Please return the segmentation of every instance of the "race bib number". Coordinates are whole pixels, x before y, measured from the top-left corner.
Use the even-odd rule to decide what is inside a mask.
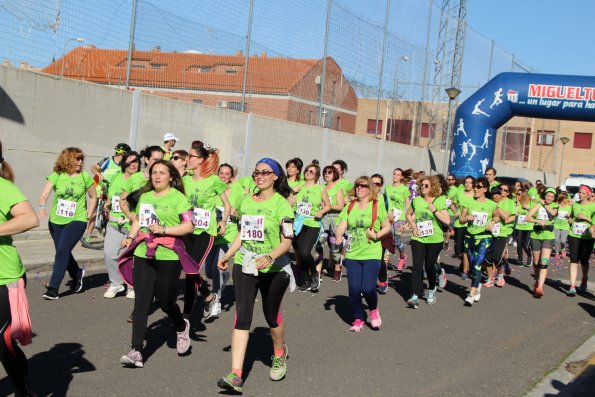
[[[538,220],[549,220],[548,214],[545,208],[541,207],[540,206],[538,213]]]
[[[139,213],[138,212],[139,222],[140,227],[147,227],[152,224],[159,223],[159,220],[155,212],[153,205],[149,204],[140,204]]]
[[[72,201],[62,199],[58,199],[58,201],[56,209],[56,215],[68,218],[73,218],[76,211],[77,203]]]
[[[488,214],[483,212],[472,212],[473,217],[474,215],[473,225],[476,226],[482,227],[486,225],[487,224]]]
[[[452,200],[448,199],[445,200],[446,206],[448,209],[452,204]]]
[[[568,212],[566,211],[559,211],[557,217],[558,219],[562,219],[563,220],[568,218]]]
[[[518,225],[522,225],[526,224],[526,215],[518,215],[517,219],[517,223]]]
[[[120,196],[112,196],[111,203],[111,208],[112,212],[117,213],[123,212],[122,211],[120,205]]]
[[[248,215],[242,215],[241,222],[241,240],[246,241],[251,241],[264,242],[264,216]]]
[[[418,222],[416,223],[419,237],[425,237],[432,236],[434,233],[433,223],[430,219],[426,221]]]
[[[578,235],[583,235],[587,229],[588,226],[587,223],[577,222],[576,221],[573,225],[573,234]]]
[[[193,209],[193,223],[197,229],[206,229],[209,227],[210,223],[211,216],[211,212],[207,210],[198,208]]]
[[[312,204],[308,202],[299,202],[297,205],[297,209],[296,213],[305,216],[310,216],[312,207]]]
[[[498,237],[500,234],[501,228],[501,224],[499,223],[495,223],[492,229],[492,235],[496,237]]]
[[[401,217],[402,213],[403,212],[398,209],[395,208],[391,211],[393,212],[394,220],[397,221]]]

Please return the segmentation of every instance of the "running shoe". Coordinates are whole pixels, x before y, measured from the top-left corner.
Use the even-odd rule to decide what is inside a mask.
[[[577,295],[577,291],[574,286],[572,286],[568,289],[567,294],[568,296],[573,297]]]
[[[528,257],[526,261],[524,266],[527,267],[531,267],[532,265],[532,258],[530,257]]]
[[[298,290],[301,292],[306,292],[311,290],[311,286],[309,281],[306,281],[302,286],[298,287]]]
[[[444,288],[446,286],[447,282],[446,274],[444,268],[441,268],[441,270],[438,276],[438,284],[440,288]]]
[[[462,272],[460,277],[461,277],[462,280],[467,280],[468,278],[468,274],[466,272]]]
[[[581,282],[579,286],[578,291],[581,293],[585,293],[587,289],[588,283],[588,278],[584,276],[583,276],[581,280]]]
[[[565,250],[562,250],[560,255],[562,258],[566,258],[566,256],[567,254]]]
[[[221,314],[222,310],[222,307],[220,302],[218,302],[214,307],[212,311],[211,317],[217,317]]]
[[[386,282],[379,282],[377,286],[377,289],[378,293],[383,294],[383,295],[387,293],[388,289],[388,281],[384,281]]]
[[[492,278],[488,278],[486,282],[482,284],[484,287],[488,288],[493,286],[494,284],[493,280]]]
[[[126,298],[129,299],[135,299],[135,293],[134,289],[130,288],[129,288],[126,294]]]
[[[475,301],[474,297],[470,295],[468,295],[465,299],[465,306],[471,307]]]
[[[316,272],[311,281],[311,290],[312,292],[316,292],[319,290],[320,286],[320,273]]]
[[[358,319],[356,319],[352,324],[351,329],[350,327],[349,331],[354,332],[361,332],[363,329],[365,324],[362,320]]]
[[[504,265],[504,273],[508,276],[512,275],[511,274],[511,269],[508,263],[508,261],[505,261],[503,267]]]
[[[143,368],[144,365],[142,356],[141,352],[138,351],[134,349],[133,349],[125,355],[121,357],[120,362],[120,363],[126,367],[137,368]]]
[[[341,270],[335,270],[333,274],[333,281],[338,282],[342,281],[341,280]]]
[[[478,290],[475,294],[474,296],[473,294],[473,298],[475,302],[479,302],[481,298],[481,294],[478,288]]]
[[[42,295],[43,299],[48,300],[55,300],[59,299],[59,297],[58,290],[53,288],[47,288],[47,291]]]
[[[407,256],[406,254],[402,254],[404,255],[400,257],[398,262],[397,265],[397,269],[398,271],[402,271],[405,266],[407,258]]]
[[[506,283],[503,275],[499,273],[496,279],[496,286],[501,287],[503,287],[505,284]]]
[[[238,393],[242,393],[243,385],[243,379],[238,376],[232,372],[226,376],[219,379],[217,383],[217,386],[228,391],[233,391]]]
[[[270,379],[273,381],[278,381],[282,380],[285,376],[287,367],[286,362],[288,358],[288,349],[286,345],[283,345],[284,351],[283,356],[277,357],[274,354],[271,358],[272,364],[270,371]]]
[[[544,295],[543,290],[542,288],[536,287],[534,290],[534,296],[539,299],[540,298]]]
[[[111,299],[115,297],[118,293],[122,292],[126,289],[124,285],[119,285],[111,284],[104,294],[103,297],[109,299]]]
[[[82,292],[85,273],[85,269],[83,268],[77,272],[77,274],[74,286],[74,292],[79,293],[77,292]]]
[[[429,290],[428,296],[426,300],[426,303],[430,305],[434,304],[436,301],[436,288]]]
[[[218,302],[219,304],[219,297],[217,293],[212,293],[213,297],[210,301],[205,302],[205,306],[203,312],[203,318],[208,319],[213,316],[212,315],[213,309]]]
[[[190,340],[189,336],[190,324],[188,320],[184,318],[185,328],[182,332],[177,332],[177,342],[176,346],[178,354],[182,355],[186,353],[190,347]]]
[[[417,309],[419,305],[419,300],[417,296],[418,295],[413,294],[407,301],[408,308],[409,307],[415,309]]]
[[[370,311],[370,315],[371,325],[372,329],[377,330],[379,330],[382,322],[381,318],[379,314],[379,310],[375,309]]]

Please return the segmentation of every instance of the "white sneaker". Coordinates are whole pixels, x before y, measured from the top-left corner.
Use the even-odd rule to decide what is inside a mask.
[[[222,311],[221,303],[219,302],[214,305],[214,306],[211,313],[211,317],[216,317],[220,315]]]
[[[468,295],[465,299],[465,305],[468,306],[472,306],[474,302],[474,297],[470,295]]]
[[[473,300],[476,302],[479,302],[481,297],[481,294],[479,292],[475,292],[477,293],[473,296]]]
[[[128,289],[126,296],[127,299],[135,299],[135,294],[134,289]]]
[[[115,297],[118,293],[123,292],[125,289],[124,285],[117,285],[111,284],[104,294],[104,298],[106,298],[110,299]]]

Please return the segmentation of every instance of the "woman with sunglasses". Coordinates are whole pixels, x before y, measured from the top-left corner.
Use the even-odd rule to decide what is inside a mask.
[[[447,212],[445,196],[441,195],[440,180],[434,176],[423,176],[415,182],[420,190],[420,195],[412,200],[411,205],[408,209],[406,217],[408,222],[411,227],[413,235],[410,243],[412,252],[413,272],[411,278],[411,295],[407,302],[408,307],[416,309],[419,307],[419,299],[423,294],[423,270],[427,275],[429,292],[426,300],[427,304],[434,304],[436,300],[436,266],[438,256],[443,246],[443,232],[450,219]]]
[[[47,218],[46,202],[51,192],[55,192],[51,209],[49,213],[49,230],[55,245],[55,256],[52,274],[46,292],[42,297],[47,300],[55,300],[59,298],[58,291],[67,270],[74,283],[72,284],[74,292],[81,292],[83,288],[84,269],[81,269],[72,254],[72,250],[83,235],[88,222],[92,219],[97,203],[96,189],[90,174],[83,170],[84,155],[81,149],[73,147],[68,147],[61,152],[54,166],[53,173],[48,176],[38,201],[40,218]],[[87,207],[87,195],[90,199]]]
[[[593,230],[592,224],[595,224],[595,202],[588,200],[592,192],[589,187],[585,185],[581,185],[578,193],[580,201],[573,203],[570,215],[571,222],[568,240],[570,263],[569,271],[570,273],[570,287],[567,293],[570,296],[575,296],[577,292],[584,293],[587,288],[589,265],[589,259],[594,247]],[[578,291],[575,286],[578,274],[578,266],[580,262],[582,270],[582,276]]]
[[[541,298],[543,295],[543,287],[546,279],[549,262],[554,243],[554,220],[557,215],[559,205],[555,202],[556,192],[554,188],[545,188],[541,195],[541,202],[533,206],[527,215],[526,219],[530,222],[535,223],[531,235],[530,234],[535,284],[533,289],[535,298]]]
[[[187,251],[200,266],[204,263],[212,248],[215,236],[225,234],[231,209],[229,201],[226,194],[227,186],[216,174],[219,166],[219,158],[217,150],[207,147],[200,141],[193,141],[189,153],[187,167],[193,174],[183,177],[184,188],[192,208],[194,229],[193,233],[184,238]],[[185,283],[184,306],[183,313],[185,318],[189,319],[196,299],[198,287],[205,300],[203,317],[207,318],[211,317],[213,311],[219,302],[220,296],[210,290],[207,282],[198,275],[187,275]],[[224,209],[221,219],[218,220],[216,214],[217,198],[221,199]]]
[[[340,248],[336,241],[336,229],[339,223],[339,215],[345,205],[345,195],[337,182],[340,177],[339,171],[331,165],[324,167],[323,174],[326,189],[331,207],[330,211],[326,215],[323,219],[323,224],[330,253],[329,258],[329,267],[332,271],[332,277],[335,282],[340,282],[342,273],[341,268],[342,263]]]
[[[559,206],[558,213],[554,222],[554,232],[555,238],[554,242],[555,254],[555,259],[558,260],[566,257],[566,250],[568,235],[570,228],[570,215],[572,208],[572,204],[566,192],[564,191],[559,191],[556,200]]]
[[[118,270],[117,258],[119,253],[121,242],[126,236],[130,228],[130,222],[127,216],[122,212],[121,205],[121,196],[124,186],[130,178],[140,170],[140,158],[137,152],[132,151],[124,154],[120,163],[120,172],[116,173],[109,181],[106,206],[109,210],[109,222],[106,228],[106,232],[104,240],[104,260],[108,274],[109,280],[109,286],[104,294],[104,298],[110,299],[115,297],[118,293],[126,291],[126,286]],[[130,299],[134,299],[134,290],[130,287],[125,296]]]
[[[455,196],[451,207],[456,218],[454,223],[455,235],[455,256],[461,259],[461,263],[459,267],[461,274],[461,279],[465,280],[468,278],[469,268],[469,259],[467,253],[465,252],[464,237],[466,233],[466,224],[461,222],[461,216],[462,210],[474,197],[474,193],[473,186],[476,180],[471,176],[466,176],[462,185],[463,189],[460,189]]]
[[[465,305],[472,306],[474,302],[479,302],[481,295],[481,274],[482,266],[485,260],[486,254],[492,242],[492,234],[494,225],[500,221],[497,209],[497,204],[486,197],[489,187],[487,179],[482,177],[477,179],[474,185],[474,200],[469,202],[462,210],[461,217],[461,223],[467,223],[467,233],[465,237],[465,242],[466,248],[469,258],[472,275],[472,284],[468,295],[465,299]]]
[[[303,161],[299,158],[296,157],[287,161],[286,164],[287,178],[287,182],[290,187],[294,192],[296,195],[300,190],[304,182],[302,173],[303,165]]]
[[[303,292],[310,290],[314,292],[318,291],[320,284],[320,274],[317,270],[315,261],[312,255],[312,251],[320,233],[321,224],[321,220],[324,215],[330,211],[331,207],[328,194],[325,187],[317,183],[320,177],[320,168],[317,164],[311,163],[305,169],[304,176],[305,180],[297,194],[289,198],[289,202],[295,208],[296,218],[302,218],[303,225],[293,240],[293,247],[301,268],[303,278],[299,290]]]
[[[406,263],[407,256],[405,253],[405,247],[402,241],[402,236],[403,230],[407,222],[405,216],[406,212],[410,205],[411,194],[405,181],[404,170],[400,168],[396,168],[393,172],[392,177],[392,184],[387,186],[385,190],[389,205],[389,212],[388,214],[391,225],[396,248],[399,254],[399,259],[397,263],[397,270],[401,272]],[[389,254],[384,259],[388,264]]]
[[[173,152],[170,160],[176,168],[182,177],[187,176],[187,170],[188,154],[187,150],[179,149]]]
[[[385,207],[378,199],[378,189],[372,182],[371,177],[363,176],[356,179],[354,189],[351,193],[356,199],[342,210],[340,217],[340,223],[336,231],[337,244],[341,244],[345,239],[345,265],[347,269],[349,297],[351,303],[353,322],[350,331],[359,332],[364,328],[364,311],[362,303],[362,295],[366,301],[370,312],[369,316],[372,328],[377,330],[382,325],[378,307],[378,298],[376,288],[378,275],[380,270],[382,254],[381,237],[391,232],[390,225]],[[347,231],[347,237],[343,236]]]
[[[264,316],[269,327],[273,344],[272,366],[269,375],[272,381],[281,381],[286,373],[287,348],[284,338],[285,325],[280,309],[285,292],[293,277],[287,256],[293,236],[293,222],[294,212],[287,200],[292,191],[279,163],[269,158],[263,158],[257,162],[253,175],[257,188],[257,192],[244,198],[239,205],[237,214],[241,217],[240,231],[228,251],[218,262],[219,270],[227,270],[233,257],[232,271],[235,289],[236,311],[231,346],[231,372],[217,382],[218,386],[229,391],[242,392],[243,384],[243,367],[253,315],[255,301],[258,291],[260,291]]]
[[[119,260],[119,269],[128,283],[134,283],[135,293],[131,345],[131,350],[119,360],[125,367],[140,368],[144,367],[143,348],[149,312],[155,295],[161,308],[172,321],[177,334],[176,348],[179,355],[185,355],[190,347],[189,331],[190,327],[189,321],[184,318],[176,302],[177,294],[177,284],[183,267],[186,272],[198,272],[199,268],[186,253],[184,245],[179,238],[193,232],[192,218],[189,201],[184,193],[183,180],[170,161],[158,160],[149,167],[150,181],[142,189],[138,204],[138,215],[134,220],[126,238],[120,244],[125,249]]]
[[[531,208],[532,202],[527,190],[523,189],[516,192],[517,197],[515,209],[516,223],[515,221],[514,228],[516,232],[517,254],[517,263],[520,267],[524,265],[529,267],[532,262],[531,256],[532,254],[530,248],[530,235],[533,229],[533,224],[526,219],[528,212]],[[523,259],[523,252],[527,255],[526,265]]]

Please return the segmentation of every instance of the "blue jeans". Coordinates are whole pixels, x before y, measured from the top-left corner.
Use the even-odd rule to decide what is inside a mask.
[[[49,288],[58,289],[64,277],[66,270],[72,279],[76,280],[77,273],[80,269],[78,264],[72,254],[72,251],[80,239],[83,235],[86,228],[86,222],[78,221],[73,221],[64,225],[60,225],[49,222],[49,230],[54,243],[56,253],[51,278],[49,284]]]
[[[352,311],[353,319],[363,320],[364,316],[364,311],[361,297],[364,297],[370,310],[377,310],[378,303],[378,299],[376,291],[376,286],[377,278],[381,264],[381,259],[359,260],[345,259],[345,264],[348,276],[348,285],[349,297],[352,307]]]

